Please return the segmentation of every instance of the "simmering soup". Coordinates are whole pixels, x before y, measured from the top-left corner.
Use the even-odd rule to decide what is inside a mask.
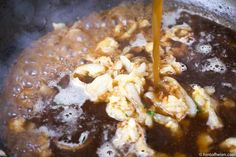
[[[54,30],[41,38],[24,51],[13,66],[6,82],[1,116],[2,130],[1,136],[10,155],[20,157],[52,157],[83,157],[156,156],[164,156],[185,157],[197,156],[201,153],[236,153],[236,147],[236,59],[236,32],[184,9],[175,9],[164,12],[161,34],[160,46],[160,78],[158,87],[154,89],[152,54],[153,50],[152,21],[152,5],[139,3],[121,5],[99,13],[94,13],[77,21],[71,25],[60,23],[53,23]]]

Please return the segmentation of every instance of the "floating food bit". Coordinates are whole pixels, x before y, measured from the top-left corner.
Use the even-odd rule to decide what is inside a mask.
[[[155,113],[157,114],[154,114],[153,119],[154,117],[154,121],[160,124],[165,126],[166,127],[170,129],[173,134],[178,135],[181,133],[181,130],[177,120],[174,119],[170,117],[159,114]]]
[[[212,130],[215,129],[222,128],[223,126],[223,125],[220,119],[217,115],[216,112],[218,104],[218,102],[209,96],[205,90],[199,86],[198,85],[194,85],[193,88],[194,92],[193,90],[192,96],[194,100],[197,104],[201,111],[208,114],[208,119],[207,124]]]
[[[179,62],[177,62],[175,57],[171,55],[165,55],[164,59],[162,60],[161,61],[161,66],[160,73],[163,75],[173,75],[180,74],[184,71],[187,70],[187,67],[183,64]]]
[[[57,30],[65,28],[67,26],[63,23],[54,23],[52,24],[55,31],[56,30]]]
[[[153,50],[153,42],[148,42],[145,46],[145,50],[150,54],[152,54]],[[159,54],[162,55],[162,53]],[[161,52],[162,52],[162,51],[161,50]]]
[[[92,77],[96,77],[104,73],[106,70],[104,66],[100,64],[84,64],[86,65],[82,65],[75,69],[74,74],[73,76],[76,77],[85,76],[87,75]]]
[[[206,133],[200,133],[202,134],[198,135],[196,143],[198,147],[199,152],[204,153],[206,153],[210,151],[210,146],[213,142],[213,140],[210,135],[209,135]]]
[[[35,124],[31,122],[27,121],[28,120],[22,117],[15,117],[13,118],[12,118],[8,121],[7,126],[8,124],[8,129],[10,130],[14,133],[19,134],[17,133],[22,133],[30,130],[35,129]]]
[[[148,55],[152,56],[153,44],[153,42],[148,42],[146,38],[144,33],[138,33],[137,35],[136,33],[135,40],[131,41],[129,46],[124,47],[124,48],[122,52],[122,54],[126,54],[130,52],[135,53],[135,54],[140,53],[145,51],[149,54]],[[163,53],[163,51],[161,51],[161,56]]]
[[[173,95],[175,96],[179,99],[182,99],[187,106],[188,108],[187,114],[192,117],[196,115],[197,111],[197,109],[196,105],[192,99],[187,93],[181,85],[174,79],[170,77],[164,77],[163,81],[162,79],[163,87],[171,94],[169,95]]]
[[[151,125],[151,121],[146,121],[146,112],[140,98],[140,94],[142,93],[145,82],[144,75],[145,77],[146,66],[144,63],[138,66],[134,63],[131,63],[129,59],[124,56],[121,56],[120,59],[125,69],[128,73],[129,74],[121,74],[117,75],[114,79],[115,84],[116,84],[113,88],[112,94],[108,100],[109,102],[106,110],[108,114],[109,115],[117,120],[124,120],[126,119],[134,113],[134,109],[138,114],[139,120],[144,122],[145,123],[149,123],[146,125]],[[120,98],[116,97],[120,95]]]
[[[0,157],[7,157],[6,153],[2,150],[0,150]]]
[[[139,29],[140,28],[144,28],[152,26],[151,25],[148,20],[144,19],[142,19],[138,20]]]
[[[131,48],[132,50],[131,46],[127,46],[123,48],[125,49],[122,50],[122,54],[124,55],[130,52]]]
[[[95,51],[98,52],[100,52],[106,54],[110,54],[115,53],[117,49],[119,46],[118,42],[114,41],[116,40],[110,37],[106,37],[105,39],[98,43],[98,44]]]
[[[22,132],[26,130],[25,125],[26,127],[26,121],[23,117],[19,117],[19,118],[17,117],[15,118],[13,118],[9,120],[8,124],[8,128],[16,133],[18,133]]]
[[[52,156],[52,152],[50,148],[50,141],[48,137],[49,136],[47,136],[44,134],[40,135],[38,135],[37,139],[39,143],[37,144],[39,145],[37,149],[37,150],[39,153],[40,154],[39,157],[48,157]]]
[[[104,66],[105,67],[104,70],[107,69],[108,69],[114,66],[113,64],[114,64],[111,59],[110,57],[104,56],[100,56],[102,57],[97,57],[99,58],[95,59],[94,63],[99,64],[101,65],[99,66]]]
[[[179,99],[172,95],[164,96],[166,97],[162,98],[162,101],[157,100],[157,99],[153,92],[149,92],[145,93],[145,96],[154,102],[156,107],[161,108],[164,112],[177,119],[178,120],[179,120],[183,119],[186,114],[188,109],[185,103],[180,99]]]
[[[207,94],[211,95],[215,93],[215,87],[211,86],[205,86],[204,89],[207,93]]]
[[[64,89],[60,89],[58,94],[56,94],[53,101],[57,104],[60,105],[64,105],[68,106],[69,105],[76,104],[80,106],[82,106],[83,105],[85,101],[89,99],[89,97],[84,88],[85,84],[80,81],[75,81],[75,79],[71,79],[69,85]]]
[[[131,47],[143,47],[147,45],[147,42],[143,34],[141,33],[139,33],[136,35],[136,39],[132,42],[130,43]]]
[[[112,140],[112,144],[113,144],[115,148],[121,151],[126,155],[135,153],[138,156],[151,156],[155,153],[154,152],[146,143],[145,136],[145,132],[139,124],[132,118],[131,118],[128,120],[118,124],[117,128],[116,133]],[[126,148],[128,145],[130,149],[126,150]]]
[[[63,89],[60,89],[59,93],[55,96],[54,101],[58,104],[70,105],[73,104],[78,104],[81,106],[85,101],[89,99],[92,101],[99,101],[99,99],[104,99],[102,98],[105,93],[112,88],[112,79],[110,75],[108,74],[101,75],[97,77],[90,83],[85,83],[81,81],[76,77],[82,75],[83,75],[87,73],[88,75],[95,76],[99,74],[104,71],[104,67],[102,65],[98,64],[90,64],[87,66],[82,64],[82,68],[77,68],[71,77],[70,82],[67,88]]]
[[[52,88],[51,88],[47,85],[45,83],[41,83],[41,85],[39,89],[39,93],[43,96],[45,97],[48,96],[53,95],[55,92],[56,91]]]
[[[167,112],[169,114],[175,117],[176,117],[177,120],[179,120],[183,119],[187,112],[188,108],[184,102],[180,99],[179,99],[172,95],[169,95],[167,98],[167,100],[163,99],[162,103],[164,103],[163,106],[161,104],[161,108]]]
[[[97,101],[101,101],[106,100],[106,93],[111,90],[112,90],[112,85],[113,81],[111,76],[109,74],[106,74],[99,76],[94,79],[94,81],[89,84],[88,83],[85,87],[87,93],[89,93],[90,99],[90,100],[95,102]]]
[[[111,117],[119,121],[123,121],[128,119],[133,113],[134,115],[135,109],[132,104],[129,101],[128,102],[126,97],[119,95],[118,96],[119,92],[118,90],[116,94],[115,93],[111,96],[108,98],[109,102],[107,105],[106,110],[107,114]]]
[[[130,73],[132,71],[134,64],[130,62],[130,60],[126,57],[124,56],[120,56],[120,59],[122,63],[126,70]]]
[[[223,126],[223,125],[220,119],[217,115],[215,111],[213,109],[209,109],[208,114],[208,119],[207,124],[212,130],[215,129],[222,128]]]
[[[135,85],[130,83],[131,84],[127,84],[126,87],[127,98],[131,103],[132,101],[132,103],[135,108],[137,113],[137,117],[136,117],[140,124],[141,123],[142,123],[150,127],[152,126],[152,121],[151,116],[149,116],[146,112],[146,110],[144,106],[141,101],[140,96],[139,98],[140,93],[138,93],[137,89],[136,91]]]
[[[192,45],[192,43],[196,41],[195,40],[193,37],[193,33],[191,27],[185,23],[181,25],[176,25],[167,30],[163,37],[161,39],[162,42],[168,42],[169,38],[170,39],[174,41],[177,41],[187,45]]]
[[[159,97],[161,98],[154,96],[156,95],[152,92],[148,92],[144,95],[148,98],[154,103],[156,107],[160,108],[166,113],[173,117],[179,121],[183,119],[187,114],[190,116],[195,116],[197,111],[196,105],[195,104],[191,98],[186,92],[175,79],[168,77],[164,77],[164,78],[161,82],[162,86],[169,92],[169,95],[163,95]]]
[[[231,137],[227,139],[220,144],[220,147],[225,150],[227,150],[231,153],[236,153],[236,137]]]
[[[137,22],[133,20],[129,20],[125,26],[123,23],[121,23],[115,26],[114,32],[114,36],[121,40],[124,40],[129,39],[136,30],[138,28],[138,24]]]

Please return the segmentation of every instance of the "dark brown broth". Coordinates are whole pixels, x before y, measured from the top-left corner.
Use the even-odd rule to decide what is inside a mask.
[[[116,128],[117,121],[113,119],[108,116],[105,110],[106,104],[104,103],[93,103],[89,101],[86,101],[82,108],[84,112],[82,116],[80,116],[84,118],[79,118],[77,123],[73,125],[67,125],[56,118],[63,110],[63,108],[53,109],[45,109],[43,113],[34,117],[31,121],[38,127],[43,126],[47,126],[47,127],[56,131],[63,130],[63,135],[59,138],[51,138],[51,147],[53,154],[57,157],[62,157],[66,156],[69,157],[73,157],[77,155],[84,156],[88,156],[92,157],[97,156],[96,152],[97,148],[105,142],[104,139],[103,131],[107,129],[108,135],[108,139],[111,139],[114,135]],[[87,140],[91,140],[92,141],[89,145],[82,149],[77,151],[65,150],[59,149],[55,144],[54,140],[64,141],[76,143],[79,140],[80,134],[85,131],[90,131],[89,136]],[[71,140],[67,140],[69,136],[72,136]]]
[[[202,86],[214,86],[216,91],[214,94],[215,98],[221,102],[218,112],[219,117],[223,120],[224,128],[210,132],[206,125],[206,120],[198,116],[192,119],[188,118],[182,122],[189,121],[189,127],[183,130],[183,135],[179,138],[172,137],[171,133],[167,129],[157,125],[150,129],[147,129],[147,141],[153,149],[173,155],[176,152],[180,152],[185,154],[189,157],[199,156],[196,141],[198,135],[203,132],[209,132],[215,141],[211,147],[210,152],[222,152],[218,145],[227,138],[236,136],[236,108],[227,108],[223,106],[221,100],[223,97],[227,97],[236,100],[236,73],[231,71],[236,69],[236,48],[231,44],[236,41],[236,32],[233,31],[216,23],[202,17],[183,12],[181,15],[180,19],[177,20],[177,24],[182,24],[183,22],[189,24],[193,30],[196,41],[192,46],[188,48],[186,55],[176,56],[177,60],[187,65],[187,70],[180,75],[174,76],[183,86],[186,90],[190,92],[189,87],[192,84],[198,84]],[[205,59],[216,57],[222,60],[226,65],[227,69],[225,73],[221,74],[213,72],[202,72],[193,64],[197,63],[202,64]],[[213,46],[211,53],[206,55],[197,53],[195,48],[196,44],[200,42],[200,32],[205,32],[206,34],[210,34],[215,37],[210,42],[204,41]],[[232,84],[232,88],[222,86],[222,82],[227,82]]]
[[[227,88],[222,86],[221,82],[228,82],[235,86],[236,84],[236,74],[230,71],[236,67],[235,63],[236,57],[234,53],[236,49],[230,45],[235,39],[236,34],[235,32],[199,16],[186,13],[182,13],[181,17],[177,22],[177,24],[188,23],[192,28],[197,42],[187,49],[187,54],[180,57],[176,56],[178,60],[187,65],[188,69],[180,75],[175,77],[190,93],[189,86],[194,83],[203,86],[214,86],[216,89],[215,97],[219,100],[226,96],[233,99],[236,99],[236,90]],[[203,132],[209,132],[215,141],[211,148],[211,152],[222,152],[218,146],[223,140],[229,137],[236,136],[236,119],[235,117],[236,109],[228,109],[221,105],[219,111],[219,115],[222,119],[225,128],[211,132],[206,125],[206,119],[202,118],[198,116],[192,119],[187,118],[180,123],[183,130],[183,133],[181,137],[174,137],[169,130],[162,126],[155,124],[154,127],[146,129],[147,142],[154,150],[172,155],[177,152],[183,153],[190,157],[198,156],[198,148],[196,144],[196,140],[198,135]],[[102,143],[102,130],[99,126],[100,125],[115,123],[107,115],[104,108],[106,104],[97,104],[89,103],[84,105],[84,111],[89,115],[87,121],[89,121],[89,116],[95,116],[98,121],[99,121],[96,133],[92,136],[94,142],[85,149],[75,152],[67,151],[63,151],[59,149],[52,143],[51,147],[55,155],[59,157],[65,155],[69,157],[77,155],[84,156],[96,156],[96,150]],[[211,72],[202,72],[197,69],[194,64],[202,61],[213,57],[217,57],[223,60],[227,67],[226,73],[222,74]],[[219,43],[219,45],[213,47],[212,52],[207,55],[200,54],[196,52],[195,47],[200,38],[199,32],[205,32],[216,37],[209,42],[212,45]],[[137,57],[141,57],[139,56],[150,58],[147,54],[141,52],[139,53],[132,53]],[[226,56],[221,54],[224,49],[226,50]],[[190,123],[187,128],[184,124],[185,122]],[[181,46],[177,42],[175,47]],[[110,134],[114,134],[114,130],[112,130]],[[89,128],[85,126],[84,129]],[[145,102],[149,104],[151,102]],[[219,34],[221,34],[219,38]]]
[[[187,65],[188,70],[184,72],[179,76],[175,78],[182,83],[187,84],[191,84],[195,83],[204,86],[214,86],[216,90],[215,95],[220,99],[225,96],[231,98],[236,99],[236,72],[231,71],[236,69],[236,48],[232,45],[236,40],[236,32],[206,19],[196,15],[191,15],[187,13],[183,13],[181,18],[176,22],[180,24],[184,22],[189,24],[193,30],[195,37],[197,41],[188,49],[188,55],[179,57],[177,59]],[[222,74],[211,72],[202,72],[198,70],[195,64],[202,64],[205,60],[209,58],[214,58],[212,57],[217,57],[225,63],[227,68],[226,73]],[[197,53],[195,48],[196,44],[200,43],[200,33],[205,31],[206,35],[210,35],[214,37],[210,42],[204,41],[204,43],[212,45],[212,52],[206,55]],[[229,88],[222,85],[223,82],[231,83],[234,89]]]
[[[175,77],[183,86],[186,90],[190,92],[189,88],[190,84],[196,83],[202,86],[214,86],[216,90],[215,96],[221,103],[221,99],[225,96],[236,100],[236,90],[228,87],[222,86],[222,82],[230,82],[235,89],[236,83],[236,73],[231,71],[236,69],[236,48],[232,45],[236,40],[236,33],[229,29],[219,25],[202,17],[195,15],[191,15],[188,13],[182,13],[180,19],[177,20],[177,24],[188,23],[192,28],[197,41],[190,47],[185,47],[178,43],[173,43],[173,46],[177,48],[181,47],[187,51],[182,55],[176,56],[178,61],[180,61],[187,65],[187,70],[180,75]],[[54,118],[63,110],[63,108],[53,109],[47,108],[41,113],[27,120],[34,122],[37,128],[41,126],[46,126],[55,130],[64,131],[62,136],[58,138],[51,138],[51,143],[50,147],[55,157],[65,157],[84,156],[92,157],[97,156],[96,152],[98,147],[103,143],[103,130],[108,130],[109,139],[111,139],[115,132],[117,121],[116,121],[108,116],[105,110],[106,104],[104,103],[97,103],[97,104],[87,101],[82,108],[84,112],[83,115],[86,119],[79,119],[75,125],[68,126]],[[154,150],[172,155],[176,152],[180,152],[186,154],[187,157],[198,156],[198,149],[196,143],[196,139],[199,134],[203,132],[208,132],[213,137],[214,141],[211,152],[223,152],[218,147],[219,143],[229,137],[236,136],[236,108],[227,109],[220,103],[218,114],[222,120],[224,125],[222,129],[210,132],[206,124],[206,120],[197,115],[194,119],[187,118],[180,123],[183,130],[183,133],[181,137],[173,137],[168,129],[160,125],[156,124],[151,128],[146,128],[147,138],[147,142]],[[83,131],[91,130],[94,129],[91,133],[92,143],[82,150],[76,151],[67,151],[59,149],[55,144],[55,140],[66,140],[68,135],[72,135],[72,138],[70,142],[76,142]],[[226,64],[227,68],[226,73],[222,74],[211,72],[202,72],[195,66],[195,63],[202,64],[205,59],[213,57],[218,57]],[[197,53],[195,49],[196,44],[199,43],[200,38],[200,32],[205,32],[206,34],[210,34],[215,37],[208,43],[213,46],[212,52],[206,55]],[[131,53],[137,57],[146,57],[148,61],[152,60],[146,52]],[[149,109],[152,104],[143,97],[143,101]],[[81,78],[85,82],[90,82],[94,79],[87,77]],[[60,82],[60,85],[65,87],[69,82],[65,80]],[[126,46],[129,41],[122,43],[121,45],[121,49]],[[153,86],[149,79],[146,86]],[[185,123],[189,123],[189,127],[186,127]],[[78,129],[80,124],[83,129]],[[71,130],[70,134],[66,131]],[[27,138],[27,134],[23,136]],[[76,108],[76,105],[72,106]],[[53,103],[49,105],[54,105]]]

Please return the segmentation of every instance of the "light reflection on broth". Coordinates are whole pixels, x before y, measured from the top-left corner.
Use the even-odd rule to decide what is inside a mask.
[[[153,52],[153,40],[151,23],[152,19],[152,6],[144,4],[125,4],[101,13],[94,13],[69,26],[54,24],[55,30],[40,39],[22,53],[13,67],[8,77],[5,90],[5,104],[2,109],[1,119],[4,127],[2,134],[6,146],[13,156],[26,157],[38,156],[43,157],[53,156],[62,157],[87,156],[91,157],[100,156],[158,156],[162,155],[171,156],[198,156],[199,152],[235,152],[236,122],[235,116],[236,110],[236,89],[235,48],[232,44],[236,36],[235,32],[194,14],[181,10],[171,10],[164,16],[177,14],[175,19],[169,23],[164,20],[160,45],[161,50],[159,64],[161,79],[159,80],[160,88],[155,89],[153,79],[153,65],[151,57]]]

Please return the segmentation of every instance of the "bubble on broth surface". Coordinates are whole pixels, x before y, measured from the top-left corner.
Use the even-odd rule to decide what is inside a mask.
[[[207,34],[209,35],[206,35],[206,40],[207,42],[211,42],[215,37],[211,34]]]
[[[40,39],[40,44],[35,45],[41,49],[32,49],[30,53],[24,53],[29,57],[20,58],[20,62],[28,65],[23,67],[22,64],[16,64],[16,70],[20,77],[20,79],[12,81],[15,87],[18,83],[20,87],[14,89],[16,93],[22,93],[22,98],[29,97],[25,100],[20,100],[19,103],[26,104],[26,100],[31,102],[33,110],[37,114],[31,116],[39,116],[39,119],[32,119],[36,126],[35,131],[39,129],[43,133],[47,134],[51,137],[50,140],[58,140],[60,144],[67,146],[76,147],[80,144],[90,140],[92,138],[96,140],[97,145],[91,143],[93,149],[85,148],[85,150],[93,153],[102,154],[99,156],[115,156],[119,151],[113,148],[112,143],[101,145],[111,139],[116,128],[116,122],[107,118],[105,108],[105,104],[93,104],[92,102],[86,101],[81,110],[80,105],[68,103],[68,105],[60,104],[56,104],[52,101],[56,93],[60,90],[67,88],[67,86],[63,87],[60,83],[60,81],[66,74],[70,74],[78,65],[85,64],[92,62],[92,59],[86,57],[84,52],[88,53],[92,52],[98,41],[104,37],[108,36],[112,36],[112,33],[105,33],[110,31],[111,20],[100,23],[102,20],[98,23],[92,23],[97,21],[92,18],[92,22],[88,21],[84,27],[82,33],[87,28],[94,28],[106,27],[104,30],[88,31],[77,35],[72,32],[72,36],[65,37],[68,33],[56,32],[60,34],[51,34],[44,39]],[[137,35],[137,39],[133,46],[145,46],[146,42],[151,42],[149,35],[145,31],[137,32],[133,36]],[[173,12],[173,17],[171,13],[167,16],[167,26],[175,25],[178,20],[179,16],[177,12]],[[208,43],[206,37],[210,40],[212,36],[206,36],[208,35],[207,31],[202,33],[200,38],[204,41],[198,43]],[[61,99],[64,101],[66,97],[75,96],[72,95],[78,91],[71,90],[71,93],[65,92]],[[184,62],[184,64],[180,67],[182,71],[186,71],[187,67],[191,70],[191,66]],[[202,66],[210,63],[203,62],[200,58],[198,64],[199,65],[197,69],[201,70]],[[60,156],[60,150],[52,148],[53,156]],[[58,18],[63,15],[63,11],[58,14],[56,12],[54,17],[58,17],[57,22],[65,22]],[[166,148],[166,151],[174,150],[179,148],[182,149],[182,142],[181,140],[180,147],[171,147]],[[26,149],[20,144],[16,144],[17,149],[30,152]],[[189,58],[193,60],[199,56],[201,57],[205,54],[194,54]],[[36,88],[34,84],[35,80],[39,81],[41,84],[40,88]],[[18,43],[25,43],[31,36],[25,34],[23,42]],[[10,141],[17,142],[13,139],[22,139],[21,135],[17,135]],[[128,20],[124,19],[121,21],[127,28]],[[186,45],[190,45],[196,40],[186,41]],[[183,152],[188,154],[185,156],[191,156],[192,150],[186,150],[190,152]],[[25,154],[16,152],[17,156],[26,156]],[[189,19],[186,23],[190,24],[195,20]],[[26,141],[30,140],[27,133],[22,136],[26,136]],[[9,115],[14,116],[14,112],[10,110]],[[88,155],[79,154],[82,156],[97,156],[95,155]],[[105,126],[106,123],[112,123],[113,125]],[[215,48],[213,40],[210,45]],[[9,145],[9,147],[14,149],[15,145]],[[67,70],[72,70],[68,73],[63,73]],[[32,83],[34,88],[28,89],[31,85]],[[37,73],[33,73],[36,66]],[[121,51],[123,46],[123,42],[120,46]],[[172,46],[169,46],[169,50],[171,51]],[[80,96],[76,95],[75,97],[79,99]],[[39,93],[37,98],[33,97]],[[150,139],[147,135],[147,140],[150,141]],[[160,142],[157,140],[152,140],[155,142]],[[138,15],[139,11],[134,13]],[[157,148],[163,151],[161,147]],[[46,86],[54,87],[53,89]],[[26,117],[28,113],[27,113],[23,116]],[[103,35],[99,35],[101,31]],[[92,39],[96,37],[96,41]],[[44,10],[51,10],[47,8]],[[12,136],[12,134],[8,135],[6,136]],[[194,140],[190,139],[191,141],[195,142]],[[30,85],[27,81],[30,81]],[[31,108],[27,110],[31,111]],[[57,139],[57,133],[59,134]],[[60,40],[61,38],[65,40]]]
[[[212,52],[212,46],[209,44],[204,44],[198,43],[200,44],[197,44],[195,48],[196,50],[196,52],[203,54],[208,54]]]
[[[22,89],[20,85],[18,84],[14,86],[13,89],[13,94],[15,95],[20,93]]]
[[[62,122],[71,123],[75,123],[80,116],[81,116],[83,112],[81,108],[77,109],[79,110],[72,108],[65,108],[65,109],[64,111],[60,113],[59,118],[60,120],[61,118]]]
[[[207,34],[204,32],[200,32],[200,36],[203,37]]]
[[[187,66],[185,64],[181,63],[180,62],[181,66],[181,71],[186,71],[187,70]]]
[[[85,131],[81,133],[79,140],[79,144],[83,144],[87,139],[89,135],[89,131]]]
[[[217,73],[221,73],[221,74],[225,73],[226,69],[227,70],[226,66],[221,60],[216,57],[212,58],[207,59],[205,63],[202,67],[201,71],[204,72],[212,71]]]
[[[23,87],[27,88],[31,88],[33,86],[32,82],[26,79],[25,79],[21,81],[23,82],[22,83]]]
[[[99,149],[98,147],[97,153],[99,157],[115,157],[117,153],[112,144],[108,142],[104,143]]]
[[[211,34],[204,32],[200,32],[200,35],[199,42],[202,43],[212,42],[215,38],[215,36]]]

